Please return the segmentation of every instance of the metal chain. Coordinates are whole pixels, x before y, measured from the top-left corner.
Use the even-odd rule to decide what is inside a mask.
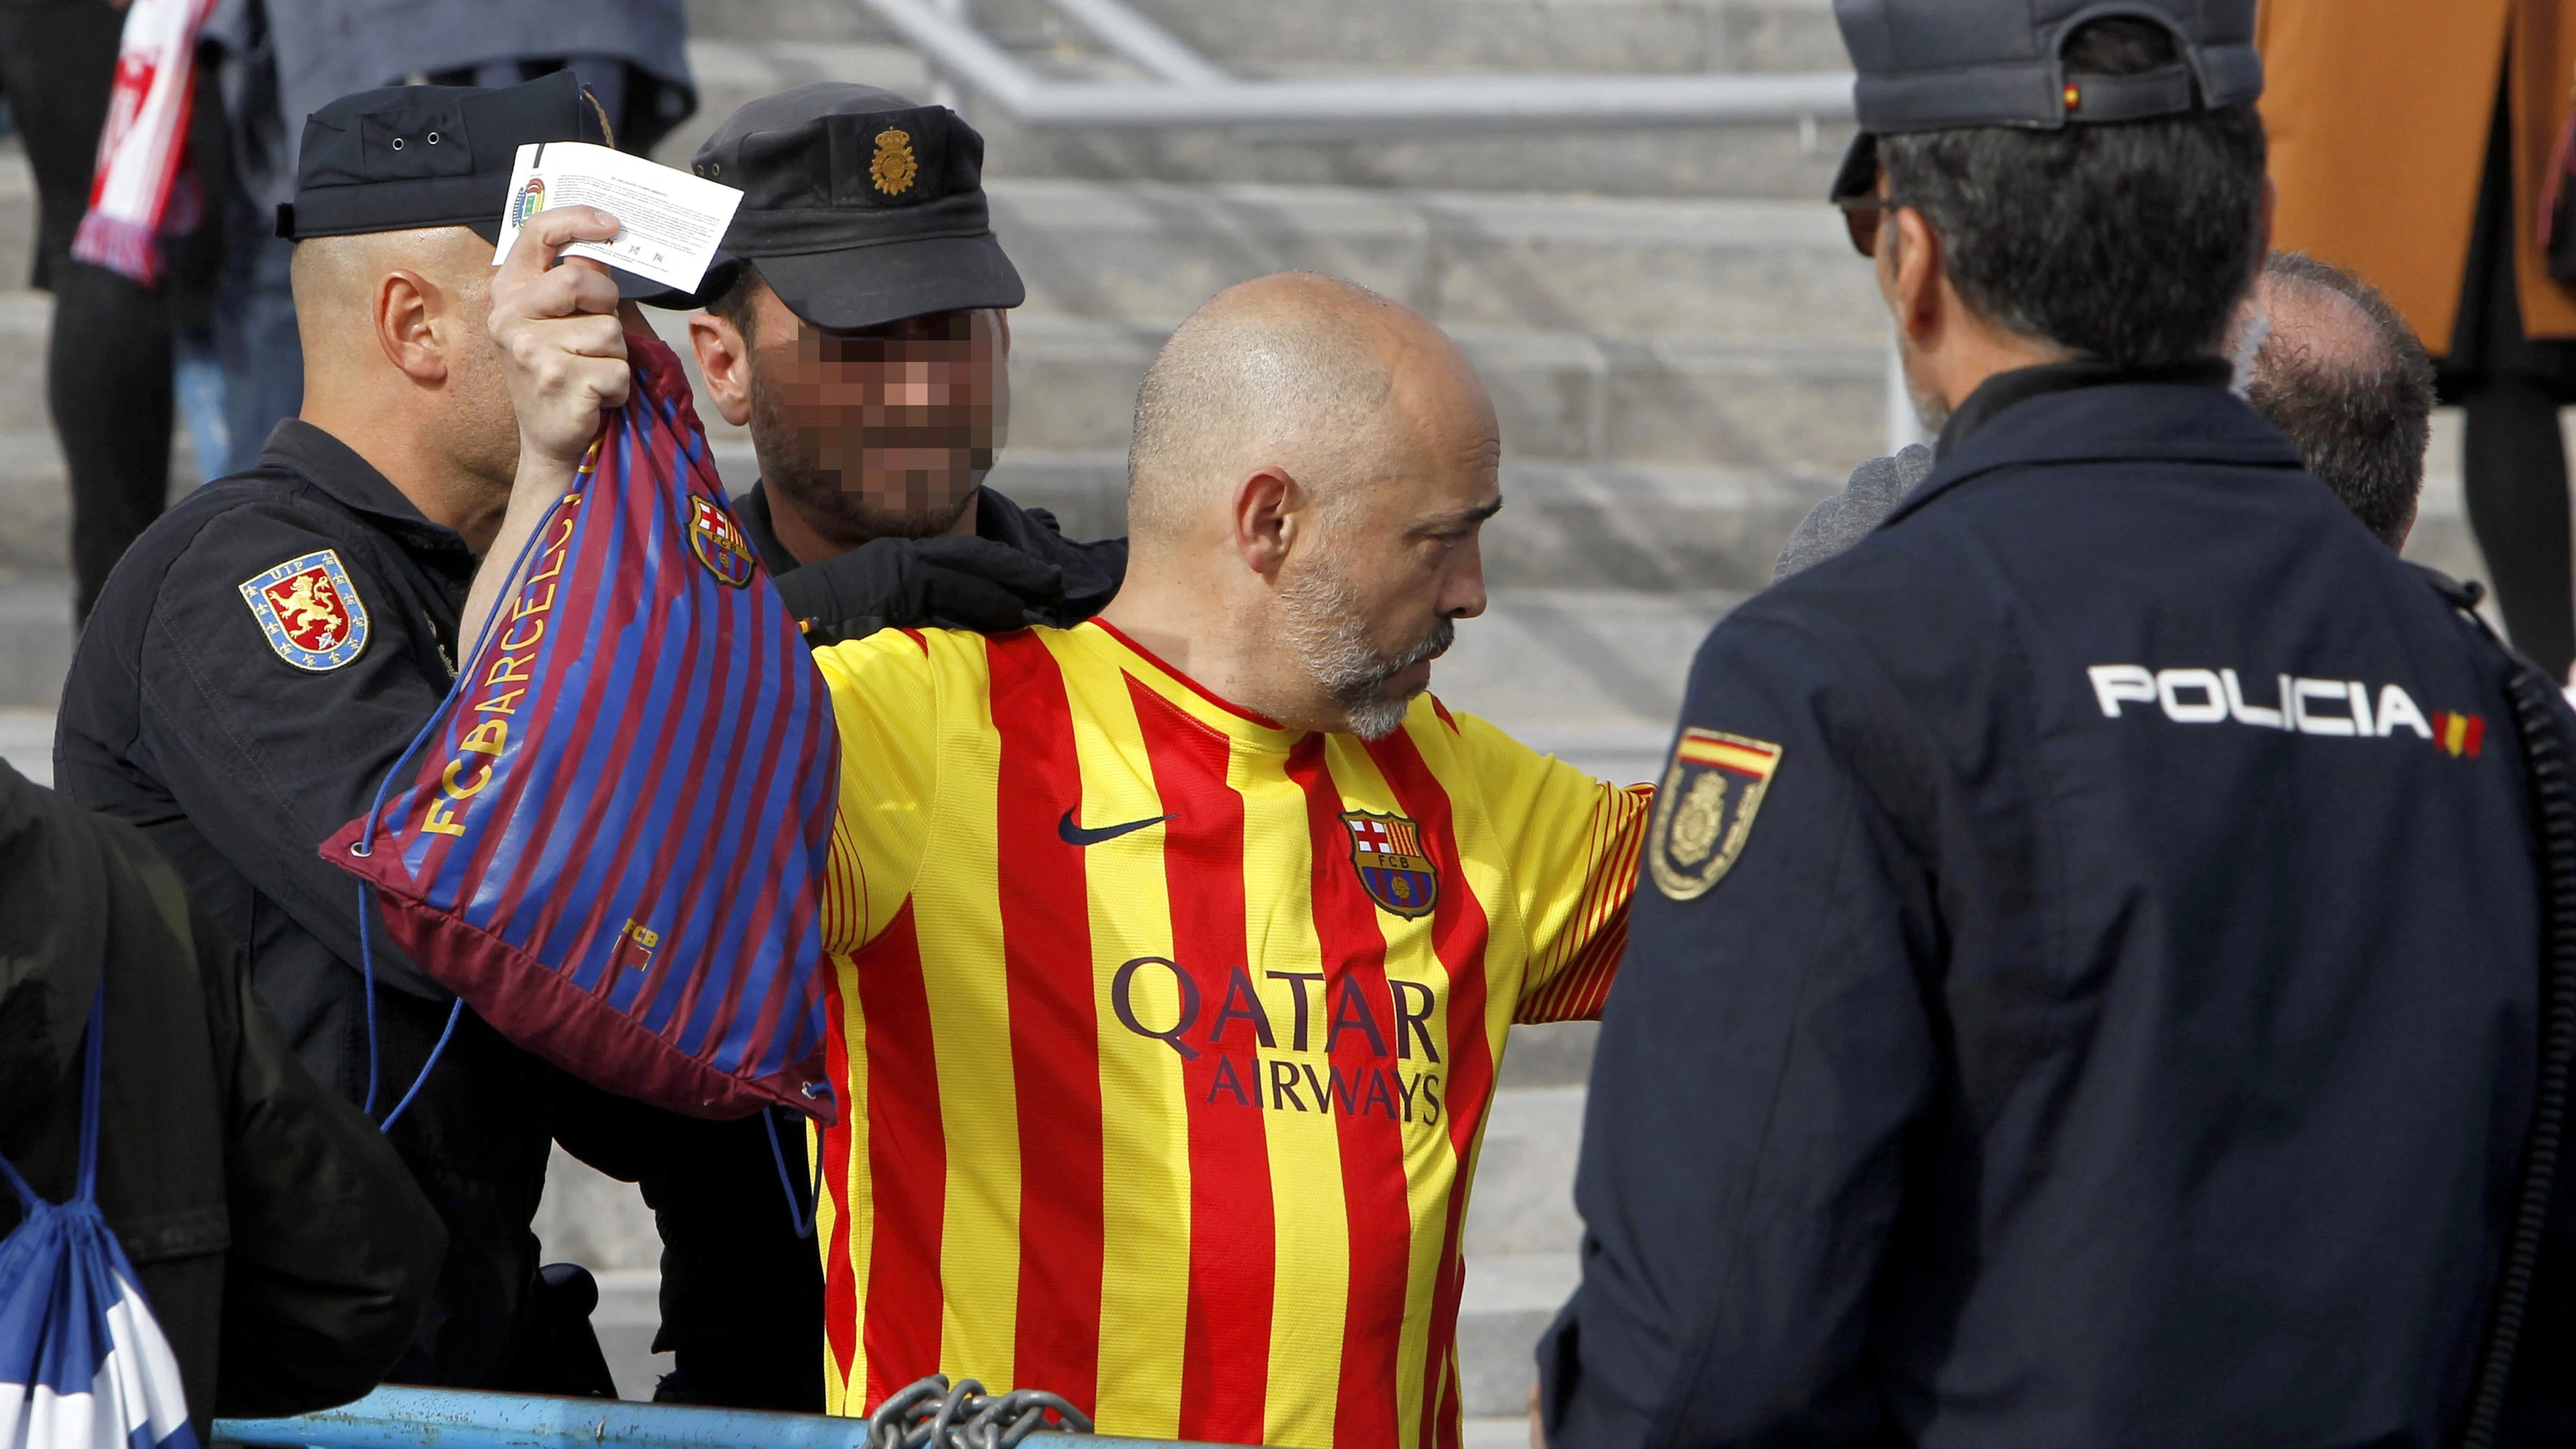
[[[979,1380],[965,1379],[952,1386],[944,1374],[932,1374],[889,1396],[870,1417],[865,1449],[1014,1449],[1027,1435],[1038,1432],[1088,1434],[1093,1427],[1089,1418],[1060,1396],[1035,1389],[1021,1389],[995,1396],[986,1395]]]

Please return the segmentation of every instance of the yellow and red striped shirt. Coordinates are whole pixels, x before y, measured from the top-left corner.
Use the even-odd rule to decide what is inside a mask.
[[[825,921],[838,987],[829,1061],[842,1121],[820,1135],[829,1408],[856,1414],[929,1372],[1062,1393],[1108,1433],[1254,1444],[1440,1449],[1460,1434],[1455,1339],[1467,1183],[1510,1024],[1597,1016],[1621,947],[1648,812],[1644,791],[1609,787],[1425,697],[1386,739],[1293,732],[1224,704],[1099,623],[1002,635],[889,632],[819,653],[843,734],[843,779]]]

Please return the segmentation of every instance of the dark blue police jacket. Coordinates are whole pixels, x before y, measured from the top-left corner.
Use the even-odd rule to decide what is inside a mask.
[[[1540,1347],[1545,1416],[1554,1446],[1878,1443],[1997,1446],[2436,1445],[2462,1412],[2533,1094],[2541,912],[2534,831],[2498,647],[2353,519],[2269,424],[2214,382],[2136,382],[2075,368],[1998,381],[2003,396],[1876,534],[1738,608],[1699,651],[1593,1073],[1576,1197],[1586,1223],[1582,1285]]]

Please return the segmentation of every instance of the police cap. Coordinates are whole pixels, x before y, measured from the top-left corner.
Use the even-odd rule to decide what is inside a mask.
[[[2060,128],[2069,124],[2123,122],[2252,102],[2262,93],[2262,64],[2253,42],[2255,0],[1861,0],[1835,0],[1836,17],[1856,70],[1855,107],[1861,131],[1836,175],[1834,197],[1867,192],[1875,183],[1877,134],[1983,127]],[[2060,57],[2069,35],[2086,24],[2115,16],[2146,20],[2172,32],[2180,60],[2139,75],[2067,77]]]
[[[702,305],[731,287],[746,260],[795,315],[826,330],[855,330],[928,313],[970,308],[1012,308],[1025,300],[1024,284],[992,232],[982,184],[983,138],[952,111],[861,84],[813,83],[748,103],[733,114],[695,153],[693,172],[745,192],[714,263],[696,294],[666,293],[646,299],[665,306]]]
[[[295,200],[278,206],[276,234],[292,239],[462,225],[497,243],[517,151],[522,144],[565,141],[608,142],[600,113],[571,71],[561,71],[511,87],[399,86],[360,92],[333,101],[307,117],[301,145]]]

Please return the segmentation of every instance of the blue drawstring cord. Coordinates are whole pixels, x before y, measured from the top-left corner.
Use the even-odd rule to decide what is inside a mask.
[[[761,1114],[775,1165],[787,1203],[792,1231],[800,1239],[811,1238],[815,1232],[822,1178],[819,1154],[815,1163],[810,1195],[805,1204],[800,1205],[794,1180],[787,1167],[773,1116],[774,1108],[764,1107]]]
[[[369,918],[373,912],[374,893],[371,882],[360,880],[358,923],[368,1060],[367,1090],[362,1110],[372,1120],[379,1086],[379,1055]],[[447,702],[443,700],[382,778],[366,818],[367,828],[350,847],[350,855],[363,859],[371,856],[371,840],[387,793],[396,775],[438,726]],[[443,1031],[411,1084],[392,1111],[379,1123],[380,1131],[388,1131],[418,1095],[453,1036],[465,1005],[460,996],[454,1003]],[[506,593],[486,619],[473,649],[460,656],[469,664],[476,662],[507,599]],[[542,522],[531,533],[507,577],[515,583],[545,530]],[[468,675],[461,671],[451,686],[451,700]]]
[[[464,1008],[464,1003],[460,997],[453,1005],[445,1026],[410,1088],[380,1125],[380,1130],[387,1133],[419,1094],[433,1068],[448,1045],[456,1029]]]

